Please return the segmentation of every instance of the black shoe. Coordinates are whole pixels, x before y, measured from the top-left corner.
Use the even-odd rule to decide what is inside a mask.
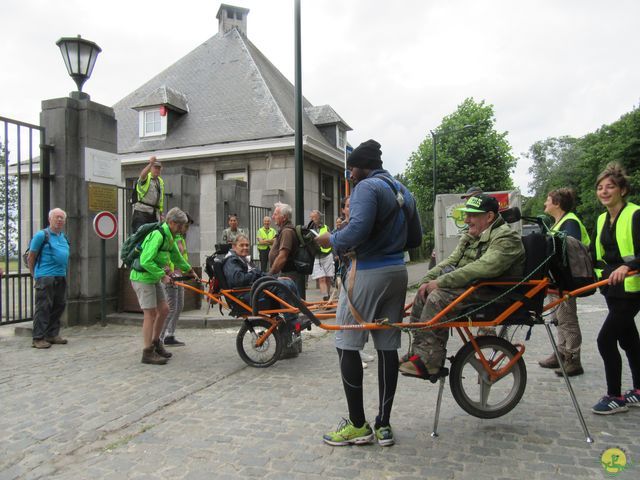
[[[177,339],[173,336],[169,336],[165,337],[164,342],[163,342],[165,346],[183,346],[187,345],[183,342]]]
[[[328,296],[323,296],[323,301],[325,301],[325,302],[329,300],[330,296],[326,295]]]

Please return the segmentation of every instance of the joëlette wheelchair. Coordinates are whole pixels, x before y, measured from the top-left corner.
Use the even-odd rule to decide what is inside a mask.
[[[211,301],[229,309],[233,315],[244,319],[236,341],[238,353],[247,364],[256,367],[267,367],[278,361],[285,341],[281,332],[284,313],[300,313],[323,330],[372,330],[396,328],[404,330],[451,328],[457,332],[463,344],[454,356],[448,358],[452,368],[442,368],[438,375],[429,376],[428,380],[439,384],[432,435],[436,438],[445,379],[448,375],[452,395],[461,408],[477,418],[488,419],[500,417],[511,411],[520,401],[526,388],[527,372],[523,356],[526,347],[521,343],[513,343],[507,338],[511,328],[544,325],[551,345],[560,365],[570,397],[588,443],[593,442],[569,380],[564,369],[551,328],[556,318],[546,319],[545,312],[550,312],[562,302],[574,297],[581,296],[607,283],[606,279],[571,291],[560,290],[558,299],[546,304],[547,293],[559,288],[558,281],[565,273],[562,268],[562,237],[551,233],[541,218],[523,217],[522,219],[539,225],[540,233],[532,233],[522,238],[525,251],[525,269],[523,278],[503,278],[480,282],[471,286],[454,301],[428,322],[392,324],[383,319],[349,325],[326,324],[322,321],[335,318],[335,305],[324,302],[309,303],[301,300],[284,285],[271,277],[264,277],[255,282],[250,289],[226,289],[221,262],[213,263],[210,277],[219,283],[206,293],[184,284],[180,285],[206,294]],[[495,300],[482,304],[466,304],[465,299],[482,287],[495,290]],[[497,335],[473,335],[474,327],[498,327]],[[261,308],[261,298],[272,298],[280,308]],[[511,222],[521,219],[519,211],[513,210],[506,221]],[[410,304],[405,307],[405,317],[411,309]]]
[[[302,309],[294,307],[293,303],[302,306],[305,311],[311,313],[316,321],[335,318],[336,301],[308,302],[302,301],[285,285],[271,277],[264,277],[257,280],[252,287],[240,288],[229,288],[223,269],[224,257],[228,249],[217,249],[215,253],[206,259],[205,270],[209,278],[206,291],[181,282],[175,284],[206,296],[210,306],[219,306],[221,312],[226,311],[231,316],[242,320],[242,325],[236,337],[236,348],[241,359],[250,366],[258,368],[269,367],[279,360],[288,348],[295,348],[299,353],[303,348],[299,329],[310,328],[311,323],[303,317],[289,326],[284,316],[299,315]],[[262,287],[267,281],[273,283]]]

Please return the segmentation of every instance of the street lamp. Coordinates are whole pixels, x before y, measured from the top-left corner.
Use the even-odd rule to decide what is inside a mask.
[[[82,93],[82,86],[91,75],[98,55],[101,51],[101,48],[93,42],[82,38],[79,34],[77,37],[64,37],[59,39],[55,44],[59,47],[69,75],[72,77],[76,84],[81,97],[88,97],[88,95]]]
[[[482,122],[472,124],[468,124],[461,127],[447,130],[439,132],[431,130],[430,131],[432,137],[433,153],[433,204],[435,208],[437,189],[437,138],[441,136],[462,131],[467,129],[474,128],[482,124]]]

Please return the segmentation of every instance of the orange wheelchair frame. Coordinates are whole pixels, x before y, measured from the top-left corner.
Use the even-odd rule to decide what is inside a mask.
[[[288,287],[272,277],[264,277],[257,280],[251,288],[235,289],[221,288],[206,292],[181,282],[175,284],[208,296],[210,301],[230,310],[232,315],[244,318],[236,340],[236,346],[241,359],[254,368],[272,366],[280,357],[286,341],[283,315],[289,313],[301,314],[318,327],[328,331],[345,330],[376,330],[396,328],[407,330],[452,328],[457,332],[463,344],[454,356],[449,358],[451,369],[442,368],[439,374],[426,378],[439,385],[432,436],[436,437],[445,378],[448,376],[453,397],[464,411],[479,418],[495,418],[505,415],[518,404],[524,393],[526,385],[526,366],[522,357],[525,351],[524,343],[514,343],[502,337],[510,325],[544,325],[554,352],[557,358],[575,410],[588,443],[593,442],[558,351],[550,326],[558,323],[553,319],[548,321],[542,316],[563,302],[607,284],[607,279],[561,294],[558,299],[544,305],[544,299],[554,285],[544,268],[555,253],[555,239],[553,252],[523,280],[495,281],[481,282],[470,287],[429,321],[418,323],[388,323],[385,319],[346,325],[329,324],[323,321],[335,318],[335,302],[306,302],[294,295]],[[487,287],[497,287],[510,292],[520,288],[519,300],[513,301],[488,320],[479,320],[476,308],[450,320],[444,320],[478,289]],[[499,327],[502,331],[497,335],[474,335],[471,329],[477,327]],[[259,309],[259,299],[265,296],[278,303],[281,308]],[[248,303],[239,296],[248,292],[251,296]],[[408,316],[412,303],[404,308],[404,315]],[[275,294],[272,290],[284,292],[284,296]],[[540,278],[530,279],[535,272]]]

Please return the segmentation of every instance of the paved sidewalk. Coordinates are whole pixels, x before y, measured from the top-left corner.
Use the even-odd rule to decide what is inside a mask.
[[[535,327],[525,355],[529,382],[522,401],[512,412],[495,420],[479,420],[462,411],[445,388],[438,438],[430,437],[437,386],[415,379],[400,377],[392,420],[397,442],[396,446],[328,447],[321,442],[322,433],[334,428],[346,411],[332,334],[318,329],[304,333],[304,352],[296,359],[280,361],[268,369],[247,368],[235,351],[236,328],[180,330],[187,347],[173,348],[174,358],[165,366],[141,365],[141,328],[119,325],[65,328],[64,333],[71,343],[46,350],[31,349],[29,339],[14,335],[11,327],[0,327],[0,397],[4,414],[0,417],[0,479],[115,479],[244,479],[253,477],[271,479],[544,479],[607,478],[599,462],[603,450],[615,446],[624,448],[633,463],[615,478],[630,479],[640,475],[640,409],[608,417],[593,416],[588,409],[605,390],[602,364],[595,345],[596,334],[606,310],[599,294],[578,302],[584,338],[583,360],[586,374],[572,381],[595,444],[587,445],[562,380],[536,363],[551,350],[543,327]],[[370,421],[374,419],[377,402],[377,361],[365,371],[365,406]],[[625,361],[623,386],[631,385]],[[460,344],[452,339],[449,352],[453,353]]]

